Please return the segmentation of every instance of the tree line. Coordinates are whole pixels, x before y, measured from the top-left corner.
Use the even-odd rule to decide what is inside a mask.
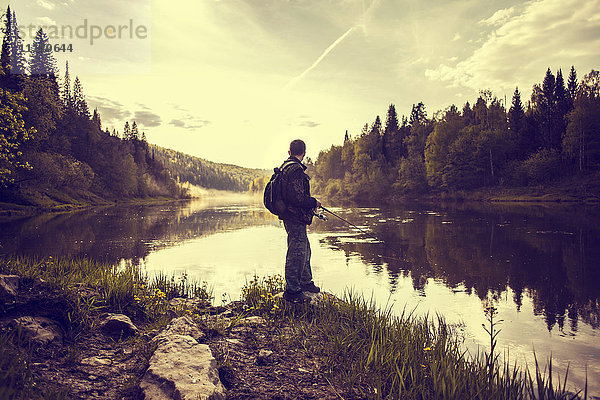
[[[181,182],[188,182],[194,185],[206,188],[239,192],[253,191],[253,184],[254,180],[265,175],[269,171],[241,167],[233,165],[216,163],[192,156],[173,150],[151,145],[152,155],[159,161],[170,171],[171,175]]]
[[[67,62],[62,83],[58,79],[59,71],[47,36],[41,28],[36,32],[28,58],[23,53],[23,44],[19,32],[16,16],[9,6],[3,20],[3,38],[0,56],[0,196],[6,200],[17,200],[25,194],[41,190],[75,194],[89,192],[104,198],[142,197],[163,195],[168,196],[183,196],[184,194],[170,174],[151,154],[144,132],[140,135],[136,121],[131,125],[126,121],[122,137],[116,130],[103,129],[101,117],[97,109],[90,112],[80,79],[72,81]]]
[[[353,138],[346,130],[343,146],[334,146],[320,153],[314,165],[309,166],[315,179],[315,191],[332,198],[359,200],[378,199],[392,195],[419,194],[434,192],[468,190],[484,187],[503,187],[537,185],[559,177],[598,172],[600,164],[600,72],[592,70],[579,83],[575,67],[571,67],[566,83],[560,68],[555,74],[548,68],[542,83],[534,85],[530,101],[523,105],[519,88],[515,89],[509,110],[490,90],[483,90],[473,105],[468,102],[459,110],[454,104],[430,117],[423,102],[413,105],[409,117],[399,117],[394,105],[390,104],[384,123],[378,115],[371,125],[365,124],[358,136]]]

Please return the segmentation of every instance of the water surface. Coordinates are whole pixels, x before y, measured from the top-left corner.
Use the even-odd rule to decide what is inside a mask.
[[[391,306],[398,314],[405,307],[420,315],[440,313],[464,338],[465,346],[474,353],[478,346],[487,349],[489,339],[481,326],[485,322],[484,305],[490,301],[498,307],[502,331],[499,338],[499,349],[510,349],[511,359],[532,366],[534,347],[539,360],[544,360],[552,353],[553,366],[563,373],[570,362],[570,382],[583,386],[587,365],[589,386],[593,394],[600,395],[600,262],[600,209],[582,206],[492,204],[488,205],[375,207],[330,209],[369,232],[380,240],[374,240],[330,215],[328,222],[316,221],[309,229],[315,282],[324,289],[341,296],[347,289],[362,293],[382,306]],[[286,248],[285,232],[279,221],[254,200],[239,197],[215,199],[159,206],[134,206],[99,208],[75,213],[45,215],[0,225],[0,252],[21,254],[85,256],[108,261],[140,263],[148,272],[188,273],[191,278],[207,281],[213,287],[215,302],[238,299],[243,283],[255,276],[282,274]]]

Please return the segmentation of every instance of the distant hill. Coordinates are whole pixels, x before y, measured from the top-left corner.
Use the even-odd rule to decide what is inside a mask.
[[[170,171],[172,177],[177,179],[181,182],[188,182],[194,185],[210,189],[226,190],[239,192],[248,191],[251,183],[256,179],[270,174],[268,170],[246,168],[228,164],[222,164],[216,163],[173,150],[164,148],[154,145],[150,145],[150,150],[156,160],[162,163],[167,170]]]

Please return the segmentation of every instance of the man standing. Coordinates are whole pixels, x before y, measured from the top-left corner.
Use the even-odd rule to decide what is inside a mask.
[[[310,300],[302,291],[317,293],[321,290],[313,283],[310,261],[311,253],[309,241],[307,235],[307,225],[311,224],[315,209],[322,204],[310,194],[309,176],[305,173],[306,167],[302,162],[306,152],[306,144],[298,139],[291,142],[289,152],[289,157],[282,166],[284,177],[284,199],[288,209],[279,217],[283,222],[288,236],[287,240],[288,246],[285,264],[286,289],[283,296],[285,300],[294,303],[299,303]]]

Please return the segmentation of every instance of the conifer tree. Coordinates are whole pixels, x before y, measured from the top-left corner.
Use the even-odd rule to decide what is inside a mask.
[[[567,91],[570,98],[571,104],[571,108],[577,93],[578,88],[577,75],[575,68],[572,65],[570,72],[567,84]]]
[[[97,108],[95,108],[93,112],[92,121],[99,131],[102,131],[102,127],[101,118]]]
[[[2,28],[3,38],[1,51],[0,56],[0,73],[7,78],[10,73],[10,66],[11,60],[10,56],[11,46],[12,24],[12,14],[9,5],[6,14],[6,19],[4,27]],[[6,78],[3,78],[3,81],[6,81]]]
[[[383,133],[383,139],[382,148],[384,156],[388,161],[394,161],[399,159],[400,148],[398,144],[401,143],[402,138],[399,138],[399,123],[397,113],[394,105],[390,104],[387,114],[385,127]]]
[[[11,23],[12,27],[10,57],[11,70],[11,74],[16,75],[22,75],[26,74],[26,60],[23,54],[23,42],[18,28],[18,24],[15,11],[13,11],[12,19]]]
[[[31,57],[29,63],[29,67],[31,75],[46,76],[55,76],[56,72],[56,62],[47,36],[41,27],[37,32],[33,41]]]
[[[128,121],[127,120],[124,126],[123,139],[126,140],[131,140],[131,130],[130,125]]]
[[[131,136],[132,140],[138,140],[140,139],[139,134],[139,132],[136,121],[133,121],[133,123],[131,127]]]
[[[73,102],[74,108],[76,112],[79,116],[85,117],[89,119],[90,118],[88,105],[85,99],[85,94],[84,96],[83,91],[82,84],[77,76],[74,83],[73,92]]]
[[[71,92],[71,81],[69,71],[69,65],[67,60],[66,65],[65,74],[63,86],[62,97],[63,103],[68,111],[74,108],[73,103],[73,96]]]

